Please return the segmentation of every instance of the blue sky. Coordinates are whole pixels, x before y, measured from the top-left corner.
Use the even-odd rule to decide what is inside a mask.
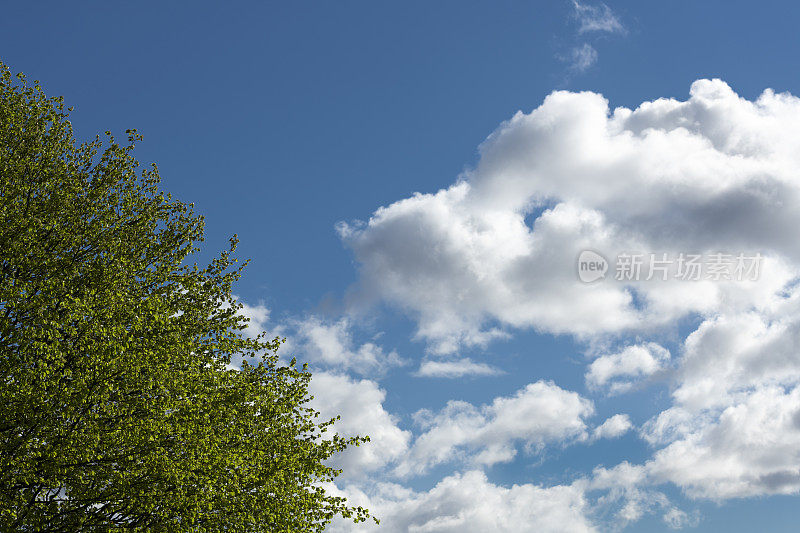
[[[800,203],[800,103],[787,93],[799,94],[800,6],[790,2],[436,2],[191,3],[184,6],[151,3],[9,4],[0,20],[0,59],[75,106],[72,121],[79,139],[136,127],[144,136],[136,157],[159,165],[164,187],[207,218],[206,261],[238,233],[240,257],[252,259],[237,290],[254,329],[288,336],[286,351],[312,363],[318,408],[343,414],[341,431],[371,434],[373,445],[341,459],[346,473],[337,488],[383,517],[381,531],[671,531],[788,531],[796,529],[800,442],[794,417],[800,408],[797,291],[800,257],[794,235]],[[595,249],[611,262],[620,253],[760,253],[766,258],[759,279],[750,282],[630,282],[609,278],[585,285],[575,275],[577,252]]]

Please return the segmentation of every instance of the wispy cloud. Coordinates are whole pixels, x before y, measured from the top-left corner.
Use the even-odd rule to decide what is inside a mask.
[[[626,29],[608,6],[603,3],[594,6],[582,3],[577,0],[573,0],[574,14],[579,23],[578,34],[590,32],[625,33]]]
[[[584,72],[598,61],[598,53],[594,47],[587,43],[582,44],[584,45],[573,48],[569,57],[570,70],[577,72]]]
[[[426,361],[421,364],[419,369],[415,375],[421,377],[456,378],[467,376],[490,376],[502,374],[502,371],[494,367],[484,363],[476,363],[467,358],[454,361]]]
[[[572,0],[572,8],[571,19],[577,22],[577,31],[573,38],[583,43],[573,45],[569,52],[557,54],[557,58],[568,65],[567,79],[573,74],[584,72],[597,63],[599,55],[597,50],[591,42],[604,35],[623,35],[628,32],[619,19],[606,4],[602,3],[592,5],[576,0]]]

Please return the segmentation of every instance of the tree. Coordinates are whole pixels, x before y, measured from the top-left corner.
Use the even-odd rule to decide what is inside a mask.
[[[281,363],[276,352],[281,340],[244,336],[246,324],[231,289],[242,271],[233,255],[237,240],[206,267],[188,264],[203,238],[203,220],[187,205],[160,191],[157,167],[140,171],[132,153],[139,136],[133,129],[125,146],[108,137],[77,145],[62,98],[47,98],[37,81],[31,84],[0,63],[0,418],[0,531],[273,531],[277,532],[320,531],[336,514],[361,522],[369,517],[368,511],[326,493],[320,486],[340,473],[325,463],[332,455],[367,438],[328,437],[331,421],[317,423],[318,414],[307,406],[310,375],[306,367]],[[239,371],[230,366],[232,358],[245,359]]]

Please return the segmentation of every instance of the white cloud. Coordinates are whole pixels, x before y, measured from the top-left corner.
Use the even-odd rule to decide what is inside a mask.
[[[392,366],[402,365],[404,362],[395,351],[387,352],[380,346],[372,342],[358,344],[354,342],[352,332],[353,326],[350,318],[343,318],[336,321],[327,321],[315,316],[309,316],[302,320],[290,321],[293,328],[293,347],[306,357],[325,366],[348,370],[364,375],[369,374],[379,374]]]
[[[593,6],[573,0],[574,15],[579,24],[578,33],[594,32],[621,33],[625,33],[625,28],[607,5],[603,3]]]
[[[633,385],[635,379],[650,376],[661,370],[670,357],[669,351],[655,343],[645,343],[645,344],[629,346],[617,353],[600,356],[591,363],[586,374],[586,381],[589,386],[595,388],[607,386],[611,393],[619,393],[630,389]]]
[[[419,377],[458,378],[466,376],[493,376],[502,374],[502,371],[490,365],[483,363],[475,363],[468,358],[451,361],[432,361],[434,360],[423,361],[415,375]]]
[[[432,353],[451,353],[463,345],[483,345],[512,328],[536,328],[540,331],[589,338],[596,335],[654,331],[685,316],[762,308],[799,271],[794,261],[800,258],[800,242],[793,235],[800,222],[800,100],[766,91],[754,102],[742,99],[720,80],[701,80],[693,83],[688,101],[661,99],[630,109],[609,110],[607,100],[595,93],[554,92],[531,114],[519,113],[499,127],[481,146],[479,164],[450,187],[433,194],[418,194],[377,210],[366,224],[340,224],[340,235],[359,261],[361,295],[393,302],[416,318],[419,338],[427,340]],[[758,282],[680,281],[623,282],[610,278],[589,285],[578,282],[574,262],[582,249],[594,249],[611,258],[624,251],[655,252],[761,252],[766,257]]]
[[[272,322],[270,310],[262,304],[252,305],[240,301],[242,306],[238,313],[250,321],[243,334],[252,338],[265,332],[271,337],[280,337],[285,339],[279,351],[283,358],[295,357],[304,362],[312,362],[316,364],[314,370],[321,369],[353,372],[360,375],[379,376],[392,367],[407,364],[395,350],[387,351],[373,340],[359,343],[354,338],[355,323],[348,317],[332,320],[313,315],[309,315],[302,318],[288,318]]]
[[[527,531],[560,533],[566,531],[577,533],[588,533],[597,531],[585,514],[589,511],[581,488],[574,485],[544,487],[532,484],[514,485],[508,488],[492,484],[482,471],[470,471],[445,477],[427,492],[416,492],[394,484],[381,484],[369,494],[353,488],[337,492],[347,496],[349,502],[366,506],[382,520],[379,526],[370,523],[355,525],[337,520],[329,530],[336,533],[377,531],[388,533],[426,532],[431,533],[517,533]]]
[[[681,487],[692,497],[720,500],[738,497],[800,493],[800,404],[800,357],[797,350],[800,327],[800,294],[796,288],[774,296],[769,305],[733,313],[722,313],[708,318],[686,339],[673,393],[674,405],[651,419],[642,427],[642,436],[657,449],[652,460],[646,463],[651,483],[671,482]]]
[[[381,519],[380,527],[370,523],[355,525],[337,519],[329,529],[333,532],[366,532],[370,531],[405,532],[469,532],[482,533],[488,531],[515,533],[523,531],[564,532],[618,531],[648,514],[661,513],[664,521],[669,527],[678,528],[697,524],[697,513],[688,513],[674,506],[663,493],[645,486],[647,472],[643,466],[622,463],[612,468],[597,467],[588,477],[581,477],[568,484],[545,486],[530,483],[505,487],[492,483],[482,471],[472,470],[447,476],[428,491],[415,491],[395,483],[380,482],[363,485],[349,484],[341,488],[330,483],[325,488],[332,494],[346,497],[351,505],[363,505]]]
[[[596,467],[590,477],[578,481],[574,484],[580,486],[586,497],[591,498],[594,494],[593,505],[596,513],[607,516],[607,529],[617,531],[649,514],[662,513],[662,518],[669,527],[675,527],[679,524],[690,525],[694,522],[690,515],[674,506],[665,494],[649,486],[648,473],[646,467],[623,462],[611,468]]]
[[[415,419],[424,432],[415,439],[408,453],[394,470],[400,476],[423,473],[431,466],[456,459],[471,464],[489,465],[501,462],[508,462],[516,456],[518,444],[530,452],[537,452],[547,444],[587,439],[588,435],[584,419],[594,413],[592,403],[576,393],[564,390],[552,383],[540,381],[529,385],[512,396],[495,398],[492,403],[477,407],[465,401],[451,401],[438,414],[424,409],[416,414]]]
[[[596,427],[592,432],[592,440],[603,439],[611,439],[619,437],[626,433],[633,428],[633,425],[628,414],[617,414],[604,421],[601,425]]]
[[[572,0],[574,10],[572,16],[578,23],[577,33],[585,40],[591,33],[595,36],[606,34],[625,34],[626,30],[617,17],[606,4],[591,5],[583,3],[577,0]],[[594,46],[587,42],[575,46],[566,54],[558,54],[556,58],[569,64],[570,73],[582,73],[598,62],[598,53]]]
[[[269,321],[270,315],[270,310],[262,304],[252,305],[242,302],[241,301],[242,307],[238,312],[249,320],[245,334],[250,337],[253,338],[263,333],[266,329],[266,325]]]
[[[554,92],[533,112],[515,114],[481,144],[479,164],[446,189],[401,200],[376,210],[366,224],[339,225],[340,234],[360,264],[360,295],[397,305],[417,321],[417,334],[433,353],[451,353],[463,346],[482,346],[521,327],[554,334],[570,334],[593,345],[625,345],[633,339],[660,338],[689,316],[701,324],[671,356],[661,345],[639,340],[618,352],[603,352],[586,369],[587,386],[615,393],[662,375],[671,379],[673,405],[646,422],[639,433],[653,448],[652,458],[640,464],[597,469],[585,483],[585,492],[606,491],[601,500],[618,505],[614,515],[619,524],[631,523],[647,513],[659,513],[669,526],[692,525],[698,517],[674,507],[656,488],[665,482],[682,488],[689,497],[715,499],[800,493],[800,290],[795,282],[800,274],[800,171],[800,99],[768,90],[752,102],[742,98],[721,80],[695,81],[686,100],[658,99],[633,109],[614,108],[599,94]],[[485,406],[453,401],[440,411],[419,413],[422,432],[397,462],[397,474],[415,474],[448,460],[460,465],[487,465],[513,459],[521,446],[534,451],[547,444],[590,439],[585,423],[592,405],[573,393],[548,391],[561,400],[546,409],[531,409],[527,390]],[[588,285],[577,281],[575,259],[587,248],[613,259],[619,252],[666,253],[762,253],[761,277],[752,281],[619,281],[611,268],[607,278]],[[591,431],[592,439],[617,436],[631,429],[630,419],[618,414]],[[512,407],[526,416],[505,418],[504,402]],[[541,426],[537,417],[543,413],[561,413]]]
[[[800,492],[800,401],[800,357],[797,350],[800,329],[799,294],[796,289],[784,295],[776,295],[772,304],[759,311],[751,310],[714,316],[707,319],[686,339],[676,386],[673,392],[674,405],[651,419],[642,429],[642,436],[652,444],[661,447],[647,464],[653,482],[672,482],[683,488],[690,496],[720,500],[729,498],[776,494],[795,494]]]
[[[775,384],[791,385],[800,382],[800,293],[794,291],[789,298],[775,297],[774,305],[759,312],[750,310],[711,317],[705,321],[685,340],[685,350],[680,371],[680,381],[674,395],[681,406],[694,410],[729,405],[737,393],[754,387]]]
[[[672,529],[683,529],[689,527],[695,527],[699,522],[699,517],[698,513],[689,514],[684,511],[674,507],[670,507],[662,516],[663,521]]]
[[[585,494],[605,490],[602,501],[616,505],[615,518],[622,525],[657,511],[668,525],[692,524],[697,517],[676,508],[655,487],[666,482],[680,487],[689,497],[719,500],[775,494],[800,494],[800,289],[795,282],[800,274],[800,172],[800,99],[766,90],[755,102],[742,99],[719,79],[694,82],[688,100],[658,99],[633,109],[610,109],[600,94],[555,92],[530,114],[519,113],[502,125],[481,145],[479,164],[447,189],[402,200],[377,210],[366,224],[340,225],[340,233],[360,263],[360,295],[398,305],[417,321],[417,334],[433,353],[451,353],[463,346],[482,346],[519,328],[571,335],[591,343],[617,345],[632,337],[645,339],[691,316],[701,324],[671,356],[662,346],[644,341],[596,358],[586,369],[587,386],[617,394],[670,368],[673,405],[646,422],[639,433],[654,448],[652,457],[641,464],[594,470],[591,478],[562,487],[501,488],[473,476],[468,481],[488,495],[532,494],[536,502],[566,491],[583,503],[555,506],[586,526]],[[617,437],[633,427],[626,415],[615,415],[590,431],[585,420],[594,412],[590,401],[543,381],[482,406],[452,400],[439,412],[418,412],[419,434],[413,439],[383,407],[385,394],[374,381],[358,380],[328,371],[314,373],[315,406],[329,416],[344,415],[335,428],[345,434],[370,434],[374,441],[337,459],[351,480],[366,480],[366,473],[420,474],[443,462],[473,468],[512,460],[522,449],[534,454],[545,446]],[[588,285],[577,281],[575,259],[586,248],[612,258],[619,252],[761,252],[764,257],[760,279],[753,281],[618,281],[612,276]],[[241,312],[252,319],[247,334],[269,333],[289,336],[289,351],[330,370],[379,374],[401,360],[372,341],[357,340],[351,320],[314,317],[273,323],[266,306],[245,306]],[[395,496],[377,500],[400,530],[445,531],[477,524],[496,531],[515,527],[465,504],[449,483],[459,475],[447,478],[429,492],[414,492],[392,484]],[[464,360],[425,360],[418,375],[487,374],[493,367]]]
[[[585,43],[580,46],[573,48],[570,54],[569,60],[571,69],[578,72],[583,72],[596,63],[598,59],[598,54],[595,48],[587,43]]]
[[[346,437],[358,435],[370,437],[370,442],[349,448],[335,457],[332,463],[338,468],[343,468],[346,479],[356,479],[380,469],[399,458],[407,451],[411,433],[400,429],[395,418],[384,409],[383,404],[386,394],[374,380],[355,379],[342,372],[349,370],[361,374],[379,374],[389,366],[403,363],[395,351],[387,353],[373,342],[359,344],[354,341],[351,321],[346,318],[335,321],[327,321],[315,316],[271,322],[269,309],[263,305],[249,305],[242,302],[241,314],[250,320],[245,334],[254,337],[264,332],[287,339],[278,351],[284,359],[294,356],[301,360],[310,360],[316,363],[308,393],[314,396],[309,405],[320,413],[320,422],[340,416],[331,429]],[[238,368],[236,363],[230,368]]]
[[[328,420],[338,416],[342,417],[333,425],[333,430],[343,436],[368,435],[371,441],[349,449],[335,457],[335,466],[344,470],[343,476],[354,478],[381,468],[406,452],[410,438],[410,432],[401,430],[397,425],[396,421],[383,407],[385,392],[372,380],[354,380],[346,376],[322,372],[313,373],[309,392],[315,397],[309,405],[321,413],[320,420]]]
[[[653,481],[672,482],[683,488],[690,496],[720,500],[730,498],[775,494],[797,494],[800,490],[800,402],[800,386],[787,390],[773,385],[743,393],[739,399],[723,409],[719,415],[699,425],[656,453],[647,466]]]

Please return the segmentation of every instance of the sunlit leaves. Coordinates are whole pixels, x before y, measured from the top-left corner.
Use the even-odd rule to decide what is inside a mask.
[[[322,438],[327,422],[319,423],[307,405],[310,374],[303,368],[281,364],[277,355],[278,339],[247,338],[241,333],[246,324],[230,291],[242,272],[234,257],[236,242],[204,268],[189,261],[203,235],[203,220],[188,206],[159,191],[158,168],[140,170],[132,150],[141,136],[129,130],[127,144],[120,144],[110,135],[77,145],[61,98],[47,98],[37,83],[31,85],[0,64],[0,531],[320,531],[337,513],[361,522],[368,513],[322,491],[319,483],[332,480],[338,472],[324,464],[332,455],[365,439]],[[234,371],[228,366],[233,356],[255,362]]]

